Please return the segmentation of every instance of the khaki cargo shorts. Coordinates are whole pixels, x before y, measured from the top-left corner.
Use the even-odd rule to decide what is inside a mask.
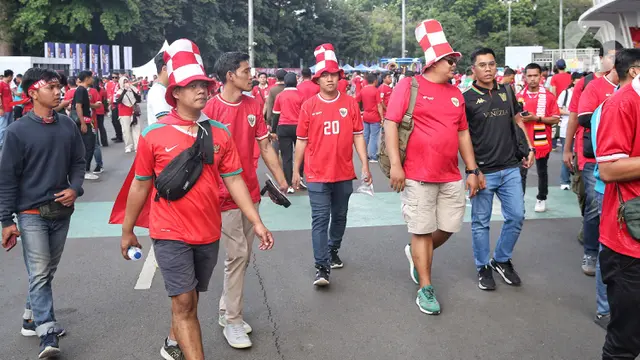
[[[466,206],[466,202],[464,184],[463,180],[446,183],[425,183],[407,179],[405,183],[405,190],[401,193],[402,211],[403,216],[408,226],[408,232],[414,234],[421,235],[433,233],[438,229],[450,233],[455,233],[461,230]]]

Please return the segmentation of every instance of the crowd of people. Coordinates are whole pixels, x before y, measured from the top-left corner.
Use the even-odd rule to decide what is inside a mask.
[[[29,282],[21,334],[40,337],[40,359],[60,354],[59,339],[65,332],[54,316],[51,282],[63,250],[76,198],[83,195],[83,180],[94,180],[104,168],[99,147],[109,145],[103,119],[110,110],[116,137],[110,140],[125,143],[125,153],[136,153],[134,162],[111,213],[122,225],[121,255],[127,260],[130,247],[142,247],[133,231],[136,225],[149,228],[153,249],[171,304],[172,319],[159,354],[166,360],[205,358],[197,309],[200,293],[207,291],[221,245],[225,251],[223,292],[220,297],[218,322],[230,347],[250,348],[252,328],[243,317],[244,281],[256,236],[262,251],[274,247],[274,237],[261,220],[259,208],[261,197],[257,174],[258,160],[262,158],[281,194],[307,190],[311,207],[315,286],[329,286],[331,271],[345,266],[340,255],[354,178],[371,185],[370,164],[379,162],[392,190],[399,192],[410,241],[404,250],[409,263],[409,276],[418,286],[415,302],[421,312],[434,315],[442,313],[431,276],[435,251],[462,228],[467,196],[471,202],[471,244],[480,290],[497,290],[494,272],[509,286],[523,285],[512,258],[525,218],[524,194],[528,169],[535,163],[539,182],[535,212],[547,211],[548,161],[559,137],[563,156],[561,188],[575,190],[583,217],[583,273],[595,277],[596,323],[608,330],[601,359],[632,359],[640,354],[638,305],[640,301],[640,219],[637,208],[640,191],[640,129],[640,51],[611,42],[603,44],[599,71],[585,76],[569,73],[563,60],[556,62],[556,72],[548,82],[540,65],[532,63],[521,70],[521,85],[513,69],[499,79],[495,51],[484,47],[470,54],[472,65],[466,77],[456,80],[457,64],[462,55],[451,47],[438,20],[425,20],[416,27],[416,39],[425,53],[425,66],[419,74],[355,74],[347,81],[331,43],[315,48],[316,72],[304,68],[299,75],[278,69],[274,79],[263,73],[252,75],[248,54],[236,52],[223,53],[214,64],[215,79],[206,74],[198,46],[185,38],[176,41],[154,59],[158,74],[151,82],[120,74],[100,80],[87,70],[67,79],[49,69],[32,68],[21,77],[21,94],[0,82],[1,110],[0,207],[3,246],[9,248],[21,236]],[[500,199],[504,223],[492,254],[490,246],[490,225],[494,195]],[[146,97],[148,126],[141,130],[139,105]],[[15,119],[11,107],[17,103],[24,108]],[[458,169],[459,155],[465,164],[464,178]],[[355,150],[360,163],[357,172],[353,159]],[[12,71],[3,77],[12,81]]]

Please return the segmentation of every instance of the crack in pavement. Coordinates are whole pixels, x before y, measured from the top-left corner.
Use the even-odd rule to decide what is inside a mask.
[[[274,318],[271,306],[270,306],[264,281],[257,264],[255,252],[252,255],[253,268],[256,273],[257,278],[263,294],[263,302],[267,310],[267,317],[273,329],[272,331],[272,335],[274,342],[275,349],[282,360],[286,360],[282,352],[281,353],[280,341],[278,333],[278,326]]]

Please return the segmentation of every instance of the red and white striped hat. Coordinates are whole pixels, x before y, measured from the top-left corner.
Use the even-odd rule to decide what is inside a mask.
[[[314,52],[314,56],[316,57],[316,62],[315,73],[311,80],[317,80],[324,72],[335,73],[339,73],[340,78],[344,78],[344,72],[339,66],[337,58],[332,44],[326,43],[328,44],[323,44],[317,47]]]
[[[415,33],[416,39],[425,53],[425,59],[426,61],[424,69],[429,67],[446,56],[451,55],[461,58],[461,53],[454,51],[446,39],[442,26],[437,20],[429,19],[422,22],[416,27]]]
[[[173,89],[177,86],[184,87],[193,81],[200,80],[209,82],[210,86],[214,86],[215,82],[206,75],[201,55],[199,49],[195,43],[187,39],[179,39],[172,43],[164,53],[164,60],[167,66],[169,84],[166,93],[165,98],[168,104],[175,108],[176,102],[173,96]]]

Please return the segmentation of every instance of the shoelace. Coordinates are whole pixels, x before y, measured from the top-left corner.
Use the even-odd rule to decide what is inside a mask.
[[[425,295],[429,301],[433,301],[435,297],[434,290],[433,288],[424,288],[422,289],[423,295]]]
[[[246,336],[246,333],[244,329],[243,324],[233,324],[231,327],[232,332],[235,337]]]

